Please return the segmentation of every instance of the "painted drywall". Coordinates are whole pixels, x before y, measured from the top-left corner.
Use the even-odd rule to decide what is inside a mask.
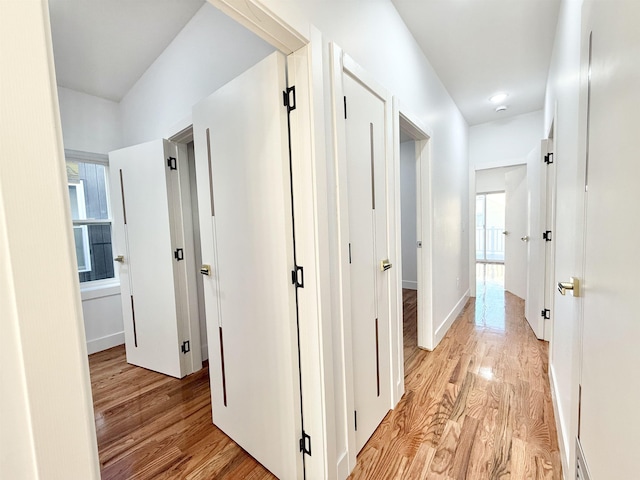
[[[477,171],[475,175],[476,182],[475,193],[481,193],[506,191],[505,175],[508,173],[522,168],[522,166],[512,166],[510,167],[505,167],[482,170]]]
[[[124,145],[129,146],[160,138],[178,132],[170,132],[172,126],[191,115],[192,106],[272,52],[274,48],[206,2],[170,44],[121,100],[120,107]]]
[[[555,238],[555,280],[562,281],[581,272],[582,235],[577,232],[583,232],[583,195],[578,194],[579,146],[584,144],[584,134],[580,135],[580,104],[579,100],[580,78],[580,40],[582,0],[562,1],[548,80],[545,102],[543,138],[547,136],[555,117],[554,136],[557,183]],[[564,471],[568,477],[575,471],[575,458],[574,445],[577,432],[578,409],[579,349],[579,315],[577,302],[572,297],[555,294],[552,310],[553,322],[550,349],[550,379],[552,384]]]
[[[0,326],[2,332],[0,418],[0,479],[52,479],[73,478],[91,480],[100,478],[95,426],[78,285],[64,157],[48,24],[48,1],[28,1],[24,2],[0,2],[0,86],[0,110],[2,114],[0,140],[5,158],[0,164]],[[35,226],[45,234],[34,234]]]
[[[416,242],[417,238],[416,233],[416,187],[417,183],[416,172],[416,164],[415,141],[408,141],[400,144],[400,181],[402,245],[402,287],[410,289],[417,290],[417,251]]]
[[[527,155],[535,145],[539,143],[543,121],[543,110],[472,126],[469,130],[469,160],[476,170],[526,163]]]
[[[120,122],[119,104],[115,102],[62,87],[58,86],[58,95],[64,145],[65,149],[105,154],[122,146]]]
[[[58,94],[63,140],[65,149],[83,152],[105,154],[122,146],[120,122],[119,103],[58,86]],[[82,284],[82,305],[88,354],[90,354],[124,343],[123,323],[118,282],[115,278],[112,282],[102,282],[98,285]]]

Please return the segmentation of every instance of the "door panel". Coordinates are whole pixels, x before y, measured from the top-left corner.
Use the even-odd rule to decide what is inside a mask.
[[[146,143],[109,153],[110,169],[110,179],[114,232],[114,254],[124,256],[124,261],[119,266],[127,361],[136,365],[179,378],[185,374],[181,364],[179,321],[176,311],[176,298],[171,220],[169,210],[167,171],[166,159],[169,155],[170,144],[165,139]]]
[[[579,434],[592,478],[638,478],[637,454],[640,419],[637,408],[640,403],[640,349],[638,343],[640,324],[637,305],[640,233],[638,217],[640,166],[637,160],[638,144],[637,107],[640,103],[640,65],[636,59],[640,44],[640,30],[636,27],[640,13],[640,2],[623,2],[624,8],[613,8],[605,2],[585,2],[591,9],[589,29],[593,31],[591,72],[590,108],[587,167],[587,184],[583,321],[582,388]],[[583,41],[586,50],[589,42],[588,29]]]
[[[519,166],[505,173],[505,229],[508,233],[505,237],[505,290],[510,292],[524,299],[526,295],[527,255],[527,244],[522,239],[527,233],[527,184],[526,180],[527,172],[526,166]]]
[[[274,53],[217,91],[194,108],[193,117],[203,262],[212,266],[212,275],[204,278],[214,423],[243,448],[279,478],[297,478],[301,476],[302,464],[297,442],[301,431],[300,398],[294,288],[291,282],[293,258],[291,203],[286,131],[286,110],[282,104],[282,91],[286,89],[284,56]]]
[[[352,336],[353,340],[354,398],[357,419],[356,442],[357,452],[361,449],[387,413],[390,405],[390,375],[388,297],[388,274],[380,270],[380,262],[388,257],[387,244],[386,209],[385,115],[385,106],[383,101],[346,73],[344,79],[344,89],[350,109],[346,123],[347,171],[349,211],[349,231],[351,250],[351,268],[350,272]]]

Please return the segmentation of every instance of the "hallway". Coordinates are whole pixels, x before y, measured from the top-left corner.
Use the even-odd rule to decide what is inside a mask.
[[[478,265],[477,298],[472,298],[439,346],[432,352],[418,349],[416,341],[416,291],[404,290],[405,394],[395,410],[391,411],[358,456],[358,463],[350,479],[371,479],[410,478],[455,480],[513,479],[561,479],[561,466],[548,378],[548,344],[537,340],[524,318],[524,300],[504,291],[504,267],[500,265]]]

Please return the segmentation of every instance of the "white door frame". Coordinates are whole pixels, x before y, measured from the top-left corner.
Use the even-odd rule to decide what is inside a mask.
[[[398,333],[402,326],[401,308],[401,274],[401,258],[397,224],[399,217],[397,197],[400,193],[396,191],[399,180],[399,156],[395,157],[395,148],[399,146],[399,140],[394,140],[393,117],[393,101],[391,95],[374,80],[371,75],[361,67],[337,45],[330,43],[331,67],[331,90],[333,102],[333,124],[335,139],[335,167],[337,186],[337,205],[338,275],[340,288],[338,301],[340,305],[341,350],[344,381],[344,403],[348,417],[346,434],[347,444],[348,470],[352,471],[356,463],[356,447],[354,421],[352,417],[354,410],[354,393],[352,348],[352,329],[350,315],[351,305],[349,257],[349,232],[346,139],[346,126],[341,120],[344,114],[344,92],[342,78],[345,73],[355,78],[381,99],[385,106],[385,171],[387,178],[386,200],[387,212],[387,237],[389,257],[394,266],[388,287],[389,303],[390,359],[391,371],[389,388],[391,393],[391,403],[388,408],[394,408],[404,391],[404,376],[398,377],[400,368],[397,364],[402,353],[402,338],[398,339]]]
[[[435,333],[433,323],[433,282],[432,271],[433,249],[432,228],[433,222],[431,172],[431,146],[432,130],[400,104],[399,100],[394,96],[393,103],[394,137],[394,170],[400,172],[400,151],[399,146],[400,128],[415,141],[416,181],[416,241],[421,241],[423,247],[417,248],[417,281],[418,285],[417,332],[417,347],[431,351],[435,348]],[[403,322],[399,321],[397,330],[392,333],[392,349],[399,348],[396,352],[392,351],[394,358],[392,365],[398,376],[395,389],[395,404],[399,401],[404,391],[404,381]],[[401,214],[400,187],[400,175],[396,173],[395,184],[396,197],[395,195],[396,209],[395,213],[396,257],[401,258],[402,251],[400,222]],[[398,319],[403,319],[402,288],[402,261],[399,260],[396,274]]]
[[[549,318],[544,320],[543,340],[551,342],[553,328],[553,324],[555,316],[555,306],[556,274],[555,276],[556,229],[555,221],[556,217],[556,207],[557,189],[555,156],[554,133],[556,121],[555,112],[548,133],[547,138],[543,143],[542,157],[549,153],[553,154],[553,163],[544,166],[543,180],[544,178],[543,205],[544,209],[541,213],[543,231],[549,229],[552,233],[552,240],[549,242],[545,242],[545,270],[543,300],[545,304],[543,308],[549,309],[550,313]],[[550,360],[553,350],[549,349]],[[542,235],[542,231],[537,234]]]

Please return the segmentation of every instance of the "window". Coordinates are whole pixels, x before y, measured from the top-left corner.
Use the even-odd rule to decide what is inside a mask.
[[[106,159],[96,155],[77,152],[71,154],[67,151],[67,160],[66,164],[69,194],[79,278],[80,282],[87,282],[114,278],[115,272],[113,261],[111,233],[111,220],[107,184],[107,174]]]

